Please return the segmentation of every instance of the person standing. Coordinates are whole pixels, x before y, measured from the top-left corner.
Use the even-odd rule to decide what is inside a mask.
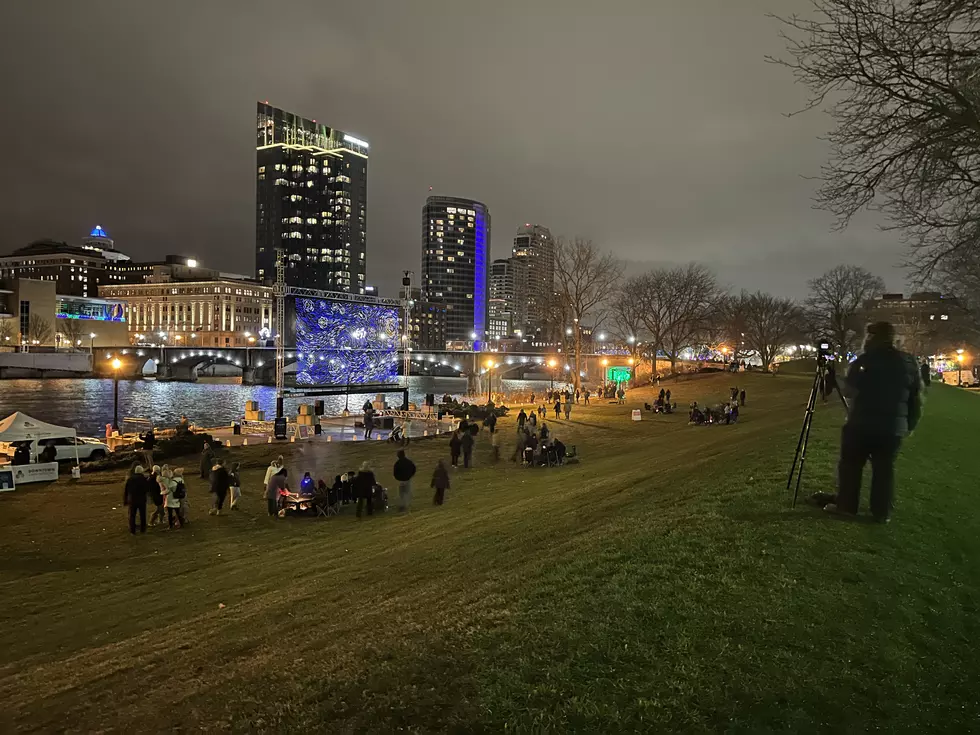
[[[454,469],[458,467],[459,458],[461,450],[461,441],[459,431],[454,431],[450,439],[451,464]]]
[[[356,517],[360,518],[365,504],[366,503],[368,517],[373,515],[373,495],[376,478],[367,461],[364,461],[361,465],[360,469],[354,479],[354,488],[357,499],[356,513]]]
[[[288,473],[286,468],[280,466],[271,476],[267,484],[265,494],[267,502],[267,512],[270,517],[275,518],[278,516],[280,497],[283,492],[288,490],[288,485],[287,481]]]
[[[374,412],[372,407],[365,410],[363,418],[364,432],[363,437],[366,441],[372,438],[374,427]]]
[[[578,404],[580,400],[580,389],[576,388],[574,397],[575,399],[575,403]]]
[[[572,402],[567,396],[564,405],[564,409],[565,421],[570,420],[570,415],[572,408]]]
[[[931,384],[931,374],[928,360],[924,359],[923,360],[920,367],[920,376],[923,387],[928,388]]]
[[[876,521],[883,523],[890,519],[893,506],[894,482],[894,465],[903,438],[916,428],[921,412],[920,377],[913,358],[894,347],[894,328],[889,322],[877,322],[868,326],[864,352],[849,367],[846,378],[838,383],[838,388],[849,401],[848,415],[842,429],[838,474],[838,494],[836,503],[825,506],[826,511],[853,516],[858,512],[863,468],[870,457],[872,469],[870,504],[871,512]]]
[[[561,408],[561,404],[560,399],[556,400],[554,405],[555,417],[556,420],[560,419]]]
[[[137,465],[133,470],[132,475],[127,479],[124,489],[124,504],[128,509],[129,531],[134,536],[136,532],[136,516],[138,513],[140,520],[140,533],[145,533],[147,524],[146,515],[147,494],[150,490],[149,483],[142,466]]]
[[[471,431],[467,430],[463,434],[460,441],[463,455],[464,468],[469,468],[471,463],[474,441],[473,435]]]
[[[739,405],[742,407],[746,406],[745,405],[746,396],[746,392],[744,388],[740,390],[739,397]]]
[[[209,443],[205,443],[202,451],[200,463],[200,477],[203,479],[209,479],[211,470],[214,465],[215,459],[215,454]]]
[[[416,472],[416,465],[409,459],[408,459],[404,450],[397,451],[397,459],[394,465],[393,472],[394,477],[399,483],[399,510],[404,513],[410,510],[412,495],[412,479]]]
[[[665,397],[666,403],[667,404],[669,405],[671,401],[671,393],[670,389],[667,389],[665,393]]]
[[[168,528],[172,531],[175,527],[180,528],[180,499],[177,492],[177,485],[173,478],[173,474],[168,465],[164,465],[161,469],[158,479],[159,485],[164,498],[164,505],[167,511]]]
[[[450,482],[449,475],[442,461],[438,460],[430,485],[435,490],[433,503],[440,506],[444,503],[445,497],[445,491],[450,488]]]
[[[153,460],[153,452],[156,442],[155,434],[152,426],[143,436],[143,444],[142,448],[144,457],[144,463],[146,467],[152,467],[154,463]]]
[[[209,514],[220,515],[225,500],[231,485],[231,480],[229,471],[224,465],[224,459],[218,459],[212,469],[210,475],[210,490],[213,496],[212,508],[209,510]]]
[[[586,389],[584,393],[584,405],[590,405],[590,397],[591,393],[590,389]]]
[[[497,421],[496,413],[491,412],[487,419],[487,427],[491,435],[495,434],[495,429]]]
[[[153,465],[150,474],[147,478],[150,498],[154,504],[155,508],[150,520],[150,525],[153,526],[163,523],[165,515],[164,510],[164,497],[158,479],[161,468],[157,465]]]

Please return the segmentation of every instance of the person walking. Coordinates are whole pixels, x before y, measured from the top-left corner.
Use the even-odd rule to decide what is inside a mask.
[[[532,432],[536,429],[538,421],[538,413],[532,413],[528,420],[528,425]]]
[[[920,366],[920,376],[922,384],[924,388],[929,388],[931,384],[931,373],[928,361],[924,358]]]
[[[368,440],[372,438],[374,427],[374,409],[370,407],[365,410],[363,419],[364,429],[363,439]]]
[[[147,525],[146,516],[147,496],[151,489],[143,467],[137,465],[125,483],[123,504],[128,508],[128,515],[129,531],[134,536],[136,532],[136,517],[138,513],[140,520],[140,533],[145,533]]]
[[[487,427],[491,435],[495,434],[495,429],[497,421],[496,413],[491,412],[487,419]]]
[[[858,512],[863,468],[870,457],[872,469],[870,508],[875,520],[882,523],[889,521],[893,507],[894,485],[894,465],[903,438],[916,428],[921,412],[920,377],[913,358],[894,347],[894,328],[889,322],[877,322],[868,326],[864,351],[849,367],[846,378],[838,381],[838,388],[849,401],[849,410],[842,430],[838,472],[838,492],[836,503],[825,506],[826,511],[852,516]]]
[[[238,505],[241,495],[240,470],[241,466],[241,462],[235,462],[232,466],[229,476],[230,482],[230,508],[233,510],[238,510]]]
[[[461,445],[463,456],[464,468],[469,468],[471,463],[474,441],[473,435],[471,431],[466,431],[461,438]]]
[[[739,397],[739,404],[742,408],[745,406],[746,396],[746,392],[744,388],[740,390]]]
[[[364,461],[361,465],[360,469],[354,479],[354,487],[357,498],[356,517],[361,518],[363,508],[366,503],[367,515],[369,516],[373,515],[373,495],[376,478],[367,461]]]
[[[205,443],[202,451],[200,463],[200,477],[203,479],[209,479],[211,470],[214,465],[215,459],[215,454],[209,443]]]
[[[512,458],[515,463],[521,463],[529,434],[526,430],[520,432],[517,437],[514,454]]]
[[[517,417],[517,432],[520,433],[524,430],[525,425],[529,418],[522,407]]]
[[[444,504],[446,490],[450,488],[450,480],[449,475],[442,461],[438,460],[430,485],[435,490],[433,503],[440,506]]]
[[[570,420],[570,415],[572,408],[572,403],[570,399],[566,397],[564,405],[564,409],[565,421]]]
[[[556,400],[554,405],[555,417],[556,420],[560,419],[561,408],[561,404],[560,400]]]
[[[184,470],[181,466],[172,470],[172,478],[175,485],[174,492],[181,504],[177,510],[177,514],[181,527],[189,525],[189,514],[190,504],[187,495],[186,484],[184,480]]]
[[[149,490],[149,496],[153,503],[155,508],[150,520],[150,525],[153,526],[163,523],[165,515],[164,512],[164,497],[158,481],[159,474],[161,470],[160,466],[154,464],[147,479]]]
[[[267,502],[267,512],[270,517],[275,518],[278,516],[280,497],[283,492],[288,491],[288,470],[284,467],[279,467],[270,477],[265,490],[265,495]]]
[[[399,483],[399,508],[402,513],[409,512],[411,504],[412,494],[412,479],[416,472],[416,465],[409,459],[408,459],[404,450],[397,451],[397,461],[394,463],[393,474],[395,478]]]
[[[210,490],[213,497],[212,507],[209,511],[209,515],[220,515],[222,509],[229,490],[231,486],[231,480],[229,471],[224,465],[224,459],[218,459],[212,469],[210,475]]]
[[[590,405],[590,399],[591,391],[587,388],[584,393],[584,405]]]
[[[576,389],[574,399],[575,397],[575,403],[578,404],[580,400],[580,389]]]
[[[454,469],[458,467],[459,458],[462,446],[459,431],[454,431],[451,436],[449,446],[450,446],[451,460],[451,464]]]

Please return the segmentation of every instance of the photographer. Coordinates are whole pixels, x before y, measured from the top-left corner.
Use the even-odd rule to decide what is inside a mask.
[[[902,438],[914,430],[920,415],[920,379],[914,359],[894,347],[894,330],[889,322],[878,322],[868,326],[864,352],[849,367],[846,378],[839,381],[838,388],[849,401],[848,415],[842,432],[838,474],[838,493],[836,505],[827,505],[824,510],[854,516],[858,510],[863,467],[870,457],[872,468],[870,507],[875,520],[883,523],[889,520],[893,502],[894,466]]]

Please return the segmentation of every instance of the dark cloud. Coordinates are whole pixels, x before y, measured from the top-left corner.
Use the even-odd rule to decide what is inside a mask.
[[[494,255],[506,255],[516,226],[527,221],[549,225],[555,233],[586,235],[632,261],[669,262],[703,260],[734,286],[800,296],[808,278],[839,261],[869,266],[900,290],[902,253],[895,234],[878,232],[870,218],[843,233],[832,233],[830,216],[811,208],[812,180],[827,152],[818,138],[830,121],[820,113],[786,119],[806,98],[786,71],[764,63],[764,55],[782,50],[769,10],[806,12],[807,0],[676,0],[661,3],[648,0],[497,0],[487,3],[393,0],[257,2],[244,0],[35,2],[6,3],[0,13],[0,58],[6,71],[0,133],[7,144],[0,196],[5,251],[42,235],[76,240],[98,221],[135,257],[186,252],[227,270],[251,272],[254,262],[253,106],[259,98],[370,140],[368,280],[392,294],[401,268],[418,268],[420,209],[430,185],[439,193],[479,198],[492,209]]]

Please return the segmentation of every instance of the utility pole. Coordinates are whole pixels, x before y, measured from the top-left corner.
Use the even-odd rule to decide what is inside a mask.
[[[274,318],[276,374],[276,418],[281,419],[284,415],[285,328],[285,302],[286,290],[284,252],[282,248],[276,248],[276,279],[273,289],[275,300]]]
[[[411,367],[411,320],[412,298],[411,287],[413,271],[407,270],[403,272],[402,287],[403,285],[403,333],[402,337],[403,359],[403,373],[406,389],[408,386]]]

